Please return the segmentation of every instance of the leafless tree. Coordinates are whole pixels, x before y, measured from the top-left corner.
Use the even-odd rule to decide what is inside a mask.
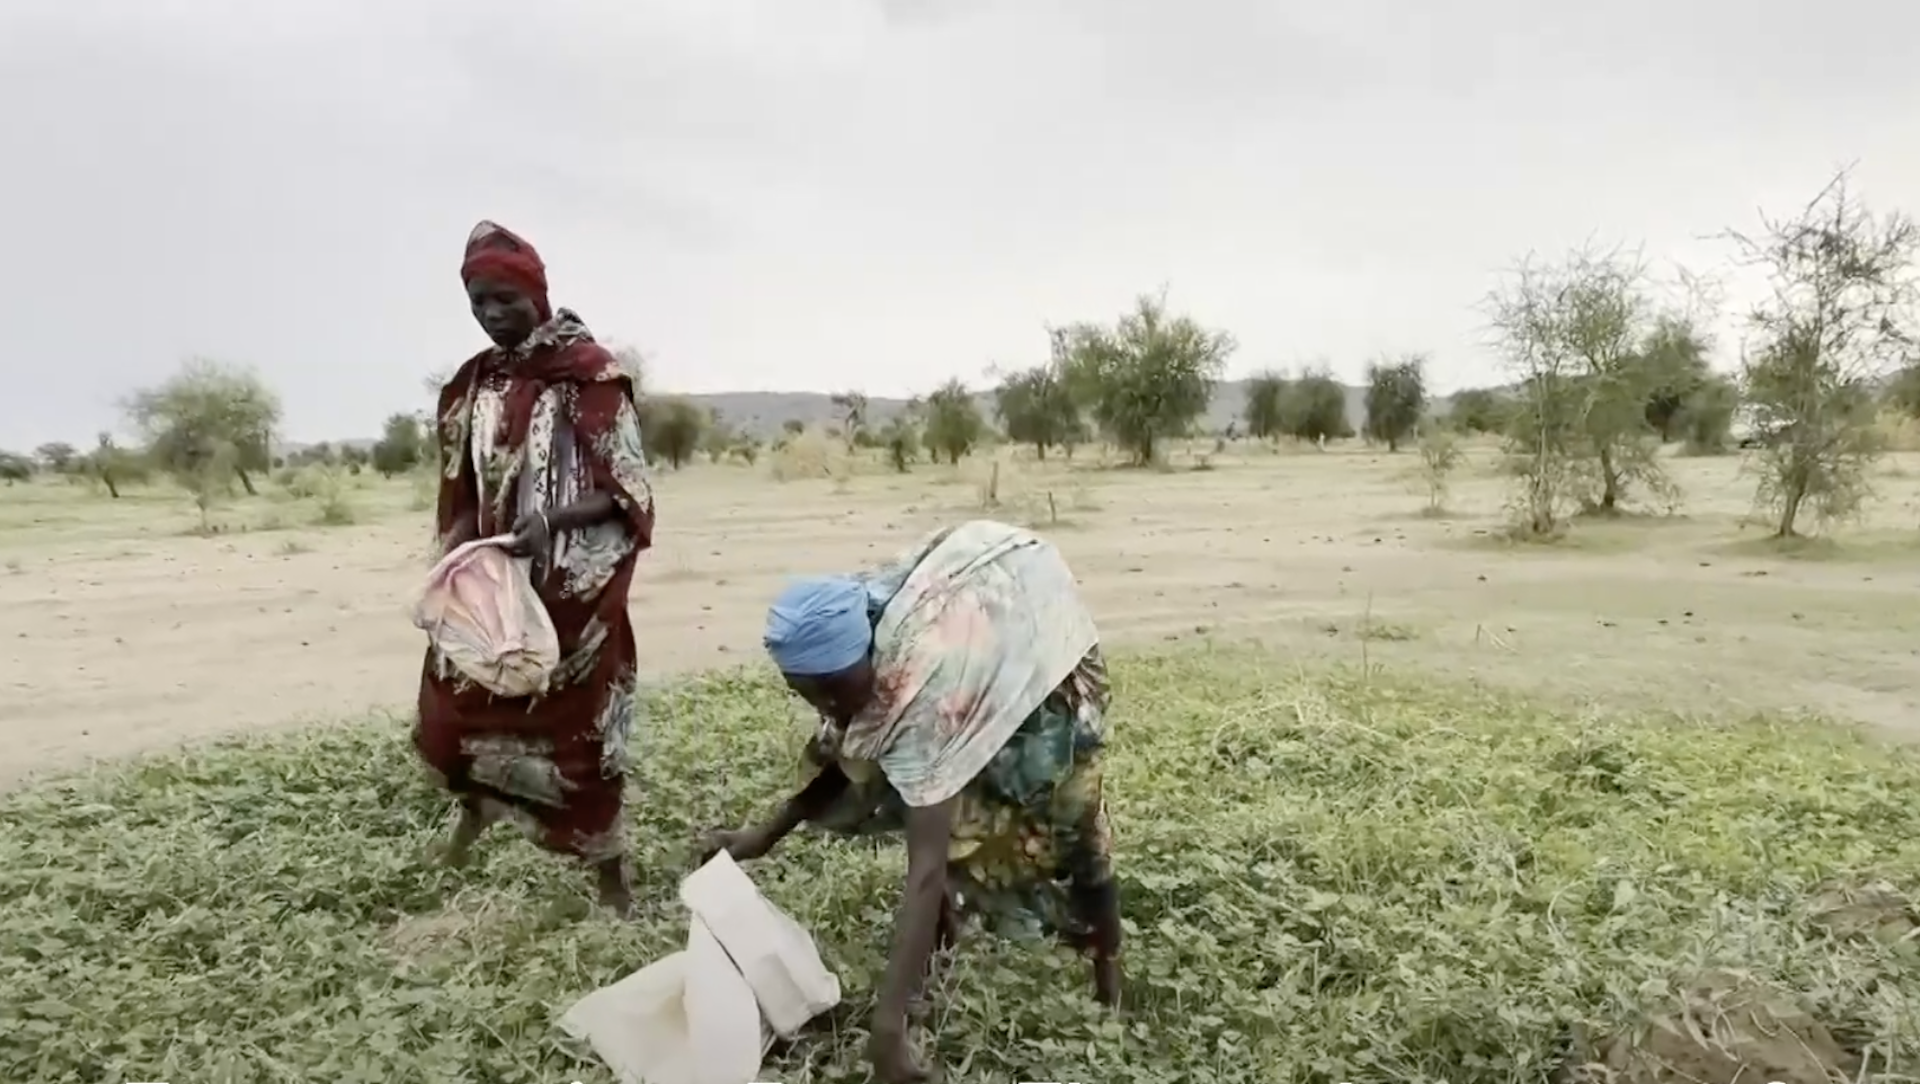
[[[1759,443],[1748,464],[1759,477],[1755,507],[1770,513],[1776,538],[1796,535],[1801,512],[1810,510],[1821,525],[1855,514],[1871,492],[1869,469],[1883,447],[1874,423],[1876,383],[1913,356],[1914,256],[1920,236],[1912,219],[1901,213],[1874,214],[1850,191],[1848,170],[1841,170],[1797,215],[1781,220],[1762,215],[1758,234],[1727,231],[1744,264],[1766,272],[1769,295],[1748,314],[1742,376]]]

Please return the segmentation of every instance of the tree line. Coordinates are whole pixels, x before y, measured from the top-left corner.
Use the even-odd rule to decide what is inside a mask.
[[[1349,424],[1346,387],[1323,365],[1292,374],[1267,369],[1248,380],[1242,415],[1217,438],[1324,443],[1359,436],[1394,453],[1418,441],[1429,464],[1458,458],[1425,446],[1467,432],[1500,440],[1526,533],[1553,534],[1577,511],[1612,512],[1637,501],[1671,502],[1677,494],[1659,451],[1676,442],[1693,455],[1730,451],[1739,418],[1758,484],[1756,496],[1780,536],[1795,534],[1806,513],[1823,522],[1849,514],[1869,495],[1868,468],[1885,447],[1877,416],[1888,409],[1920,419],[1920,364],[1913,347],[1915,226],[1904,213],[1876,213],[1856,199],[1843,172],[1797,213],[1724,235],[1737,263],[1763,271],[1769,291],[1745,316],[1737,366],[1727,373],[1712,368],[1711,293],[1684,275],[1680,290],[1662,286],[1644,262],[1627,251],[1582,249],[1554,259],[1522,260],[1484,302],[1508,384],[1458,392],[1438,411],[1429,396],[1425,355],[1378,358],[1366,368],[1361,432]],[[1111,322],[1080,322],[1047,329],[1045,361],[1000,375],[984,400],[955,378],[878,421],[865,394],[849,390],[832,395],[835,434],[851,447],[879,448],[898,471],[926,458],[956,463],[990,439],[1030,445],[1042,460],[1102,438],[1140,466],[1160,460],[1167,442],[1194,435],[1237,344],[1232,335],[1170,310],[1164,292],[1142,296]],[[221,490],[254,491],[259,473],[314,465],[390,476],[425,468],[439,456],[425,416],[394,413],[370,448],[317,446],[275,459],[270,438],[281,417],[278,398],[251,370],[195,360],[164,384],[130,395],[124,409],[141,446],[124,449],[105,433],[89,451],[48,443],[30,456],[0,454],[0,478],[16,482],[41,469],[95,481],[111,494],[163,471],[205,501]],[[764,443],[686,397],[649,394],[641,355],[620,352],[639,389],[643,434],[649,457],[676,469],[698,457],[754,462]],[[806,427],[793,419],[772,442],[778,445]]]

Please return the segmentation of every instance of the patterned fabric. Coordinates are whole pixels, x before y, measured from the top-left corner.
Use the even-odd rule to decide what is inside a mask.
[[[887,564],[860,576],[867,589],[880,698],[896,698],[864,714],[842,735],[827,719],[807,752],[813,766],[835,761],[850,781],[839,800],[811,823],[830,832],[860,836],[903,832],[909,802],[895,775],[944,781],[921,794],[938,793],[984,748],[979,765],[954,785],[955,813],[949,852],[949,885],[959,912],[1001,935],[1024,939],[1050,935],[1081,944],[1099,917],[1087,910],[1111,882],[1111,836],[1102,793],[1102,763],[1111,686],[1095,632],[1059,553],[1029,532],[980,520],[936,531]],[[959,745],[919,737],[915,728],[968,735]],[[967,760],[938,753],[947,748],[967,748]],[[1049,671],[1051,675],[1035,690],[1028,676]],[[982,708],[991,703],[1003,714],[990,718]],[[942,622],[961,624],[942,632]]]
[[[440,554],[458,537],[504,533],[521,514],[555,510],[595,493],[611,494],[619,514],[604,523],[555,535],[552,560],[536,574],[535,586],[560,636],[561,660],[551,689],[541,697],[501,699],[463,679],[430,649],[424,662],[415,745],[431,771],[451,790],[480,799],[487,812],[511,820],[544,847],[594,860],[616,857],[626,850],[621,805],[636,686],[636,649],[627,603],[637,557],[651,545],[654,509],[631,382],[574,313],[563,309],[515,350],[489,349],[466,363],[442,391],[438,414],[443,469],[436,526]]]
[[[942,532],[869,581],[869,594],[891,590],[873,633],[877,692],[872,703],[846,725],[838,751],[846,757],[877,762],[908,806],[931,806],[958,794],[1005,745],[1036,705],[1042,703],[1099,641],[1068,565],[1052,544],[1024,529],[979,519]],[[902,577],[898,566],[912,564]]]
[[[949,886],[960,914],[977,920],[996,934],[1022,940],[1053,936],[1080,945],[1089,937],[1099,916],[1088,912],[1084,903],[1112,881],[1112,837],[1102,795],[1102,761],[1111,691],[1102,652],[1095,646],[1041,704],[1026,715],[1013,735],[958,795],[949,853]],[[876,763],[839,759],[851,783],[837,803],[812,823],[826,830],[847,835],[870,835],[903,831],[907,806]],[[823,762],[817,741],[808,747],[814,764]]]

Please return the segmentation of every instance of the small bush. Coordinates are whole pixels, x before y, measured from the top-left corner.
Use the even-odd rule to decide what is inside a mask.
[[[410,487],[409,507],[411,511],[420,512],[431,510],[436,506],[441,478],[437,472],[429,465],[414,469],[409,475]]]
[[[324,489],[339,485],[336,476],[341,469],[319,464],[295,468],[288,468],[276,474],[275,479],[285,490],[288,495],[299,500],[311,500],[319,497]]]
[[[807,479],[845,479],[851,472],[851,456],[845,445],[818,430],[807,430],[791,436],[774,448],[769,464],[769,474],[777,483]]]
[[[1701,456],[1725,454],[1733,450],[1732,430],[1740,405],[1737,387],[1729,379],[1714,377],[1704,383],[1686,398],[1678,416],[1685,437],[1684,450],[1688,455]]]
[[[357,522],[357,512],[351,500],[352,477],[356,472],[349,468],[315,465],[303,468],[288,491],[300,499],[314,501],[317,505],[314,521],[317,526],[345,526]]]
[[[1462,439],[1453,428],[1428,422],[1420,436],[1419,449],[1421,459],[1420,476],[1426,490],[1428,501],[1426,508],[1428,514],[1437,515],[1444,513],[1450,492],[1451,478],[1466,456]]]
[[[1883,449],[1890,451],[1907,452],[1920,451],[1920,420],[1899,411],[1882,409],[1873,424]]]

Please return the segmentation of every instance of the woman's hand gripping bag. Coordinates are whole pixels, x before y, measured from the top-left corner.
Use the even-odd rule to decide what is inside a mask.
[[[412,615],[416,626],[426,632],[441,661],[497,696],[515,698],[545,693],[560,658],[556,631],[529,578],[528,561],[512,557],[506,548],[509,535],[467,542],[451,551],[432,569]]]

